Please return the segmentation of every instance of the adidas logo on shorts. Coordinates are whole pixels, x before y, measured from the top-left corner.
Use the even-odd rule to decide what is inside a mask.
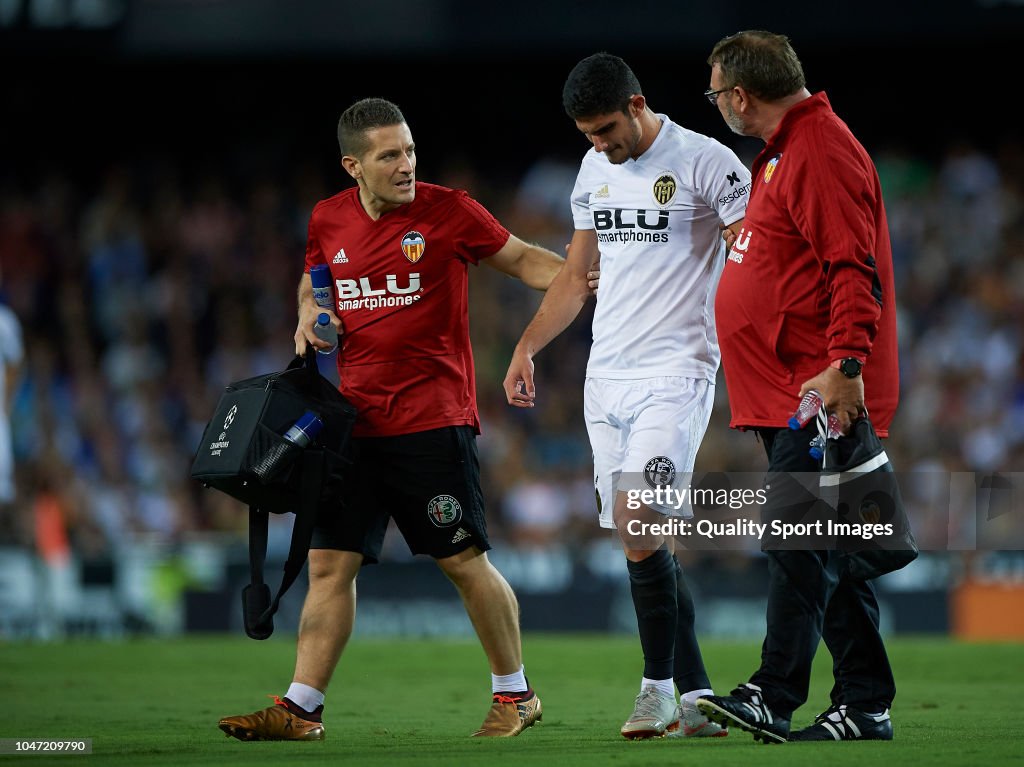
[[[470,534],[462,528],[460,527],[451,541],[452,545],[465,539],[470,537]]]

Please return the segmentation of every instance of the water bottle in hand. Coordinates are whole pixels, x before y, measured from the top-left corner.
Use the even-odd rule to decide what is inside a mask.
[[[338,335],[330,321],[330,316],[325,312],[320,312],[313,329],[315,334],[318,338],[331,344],[328,349],[316,349],[321,354],[331,354],[337,349],[338,343]]]
[[[801,400],[797,409],[788,422],[789,429],[798,430],[804,427],[813,418],[817,415],[823,405],[823,399],[821,395],[818,391],[812,389],[807,392]]]
[[[334,299],[334,293],[332,285],[332,278],[330,267],[324,263],[310,268],[309,272],[311,280],[313,297],[319,307],[336,311]]]
[[[816,417],[823,405],[823,400],[819,392],[810,389],[802,398],[796,411],[789,419],[788,425],[791,430],[798,430],[804,427],[812,418]],[[837,414],[833,413],[827,416],[827,439],[836,439],[842,436],[840,422]]]

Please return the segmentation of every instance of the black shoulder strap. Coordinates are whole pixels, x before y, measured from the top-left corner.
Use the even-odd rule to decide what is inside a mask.
[[[284,574],[276,596],[271,600],[270,587],[262,580],[268,541],[268,513],[252,505],[249,509],[249,526],[250,582],[242,591],[243,617],[246,634],[253,639],[266,639],[274,632],[273,617],[278,608],[281,598],[299,575],[307,559],[323,486],[325,456],[322,450],[308,449],[303,451],[301,458],[302,483],[293,525],[289,555],[284,567]]]

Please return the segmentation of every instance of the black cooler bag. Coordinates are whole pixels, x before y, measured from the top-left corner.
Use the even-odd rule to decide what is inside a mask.
[[[891,532],[868,540],[854,536],[841,538],[838,547],[841,551],[844,569],[854,578],[868,580],[901,569],[916,559],[919,552],[893,467],[870,420],[866,416],[853,422],[847,436],[827,440],[820,480],[821,498],[836,512],[836,521],[852,525],[890,525]],[[823,409],[818,418],[819,434],[825,439],[827,433],[826,418]]]
[[[316,516],[321,507],[339,514],[350,438],[356,415],[355,407],[316,368],[316,352],[311,349],[305,358],[297,356],[285,370],[234,382],[226,386],[196,452],[190,476],[249,505],[250,511],[249,547],[252,581],[243,591],[243,613],[246,631],[251,638],[266,639],[273,631],[273,617],[281,597],[304,567]],[[279,591],[274,599],[262,576],[266,550],[269,513],[296,513],[290,549]],[[309,410],[324,424],[308,446],[287,440],[284,435]]]

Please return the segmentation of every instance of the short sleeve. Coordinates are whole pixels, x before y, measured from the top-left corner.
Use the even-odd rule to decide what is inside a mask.
[[[708,205],[715,210],[723,223],[729,225],[744,218],[751,187],[751,174],[732,150],[710,138],[696,159],[694,167],[694,185]]]
[[[319,265],[327,263],[318,238],[316,232],[316,225],[319,203],[314,209],[310,217],[307,229],[307,239],[304,270],[307,274],[313,266]]]
[[[575,182],[570,202],[575,230],[592,230],[594,227],[590,204],[591,185],[586,170],[585,160]]]
[[[468,262],[476,264],[482,259],[492,256],[504,247],[512,235],[486,208],[463,191],[458,191],[455,196],[455,202],[448,221],[456,254]]]

